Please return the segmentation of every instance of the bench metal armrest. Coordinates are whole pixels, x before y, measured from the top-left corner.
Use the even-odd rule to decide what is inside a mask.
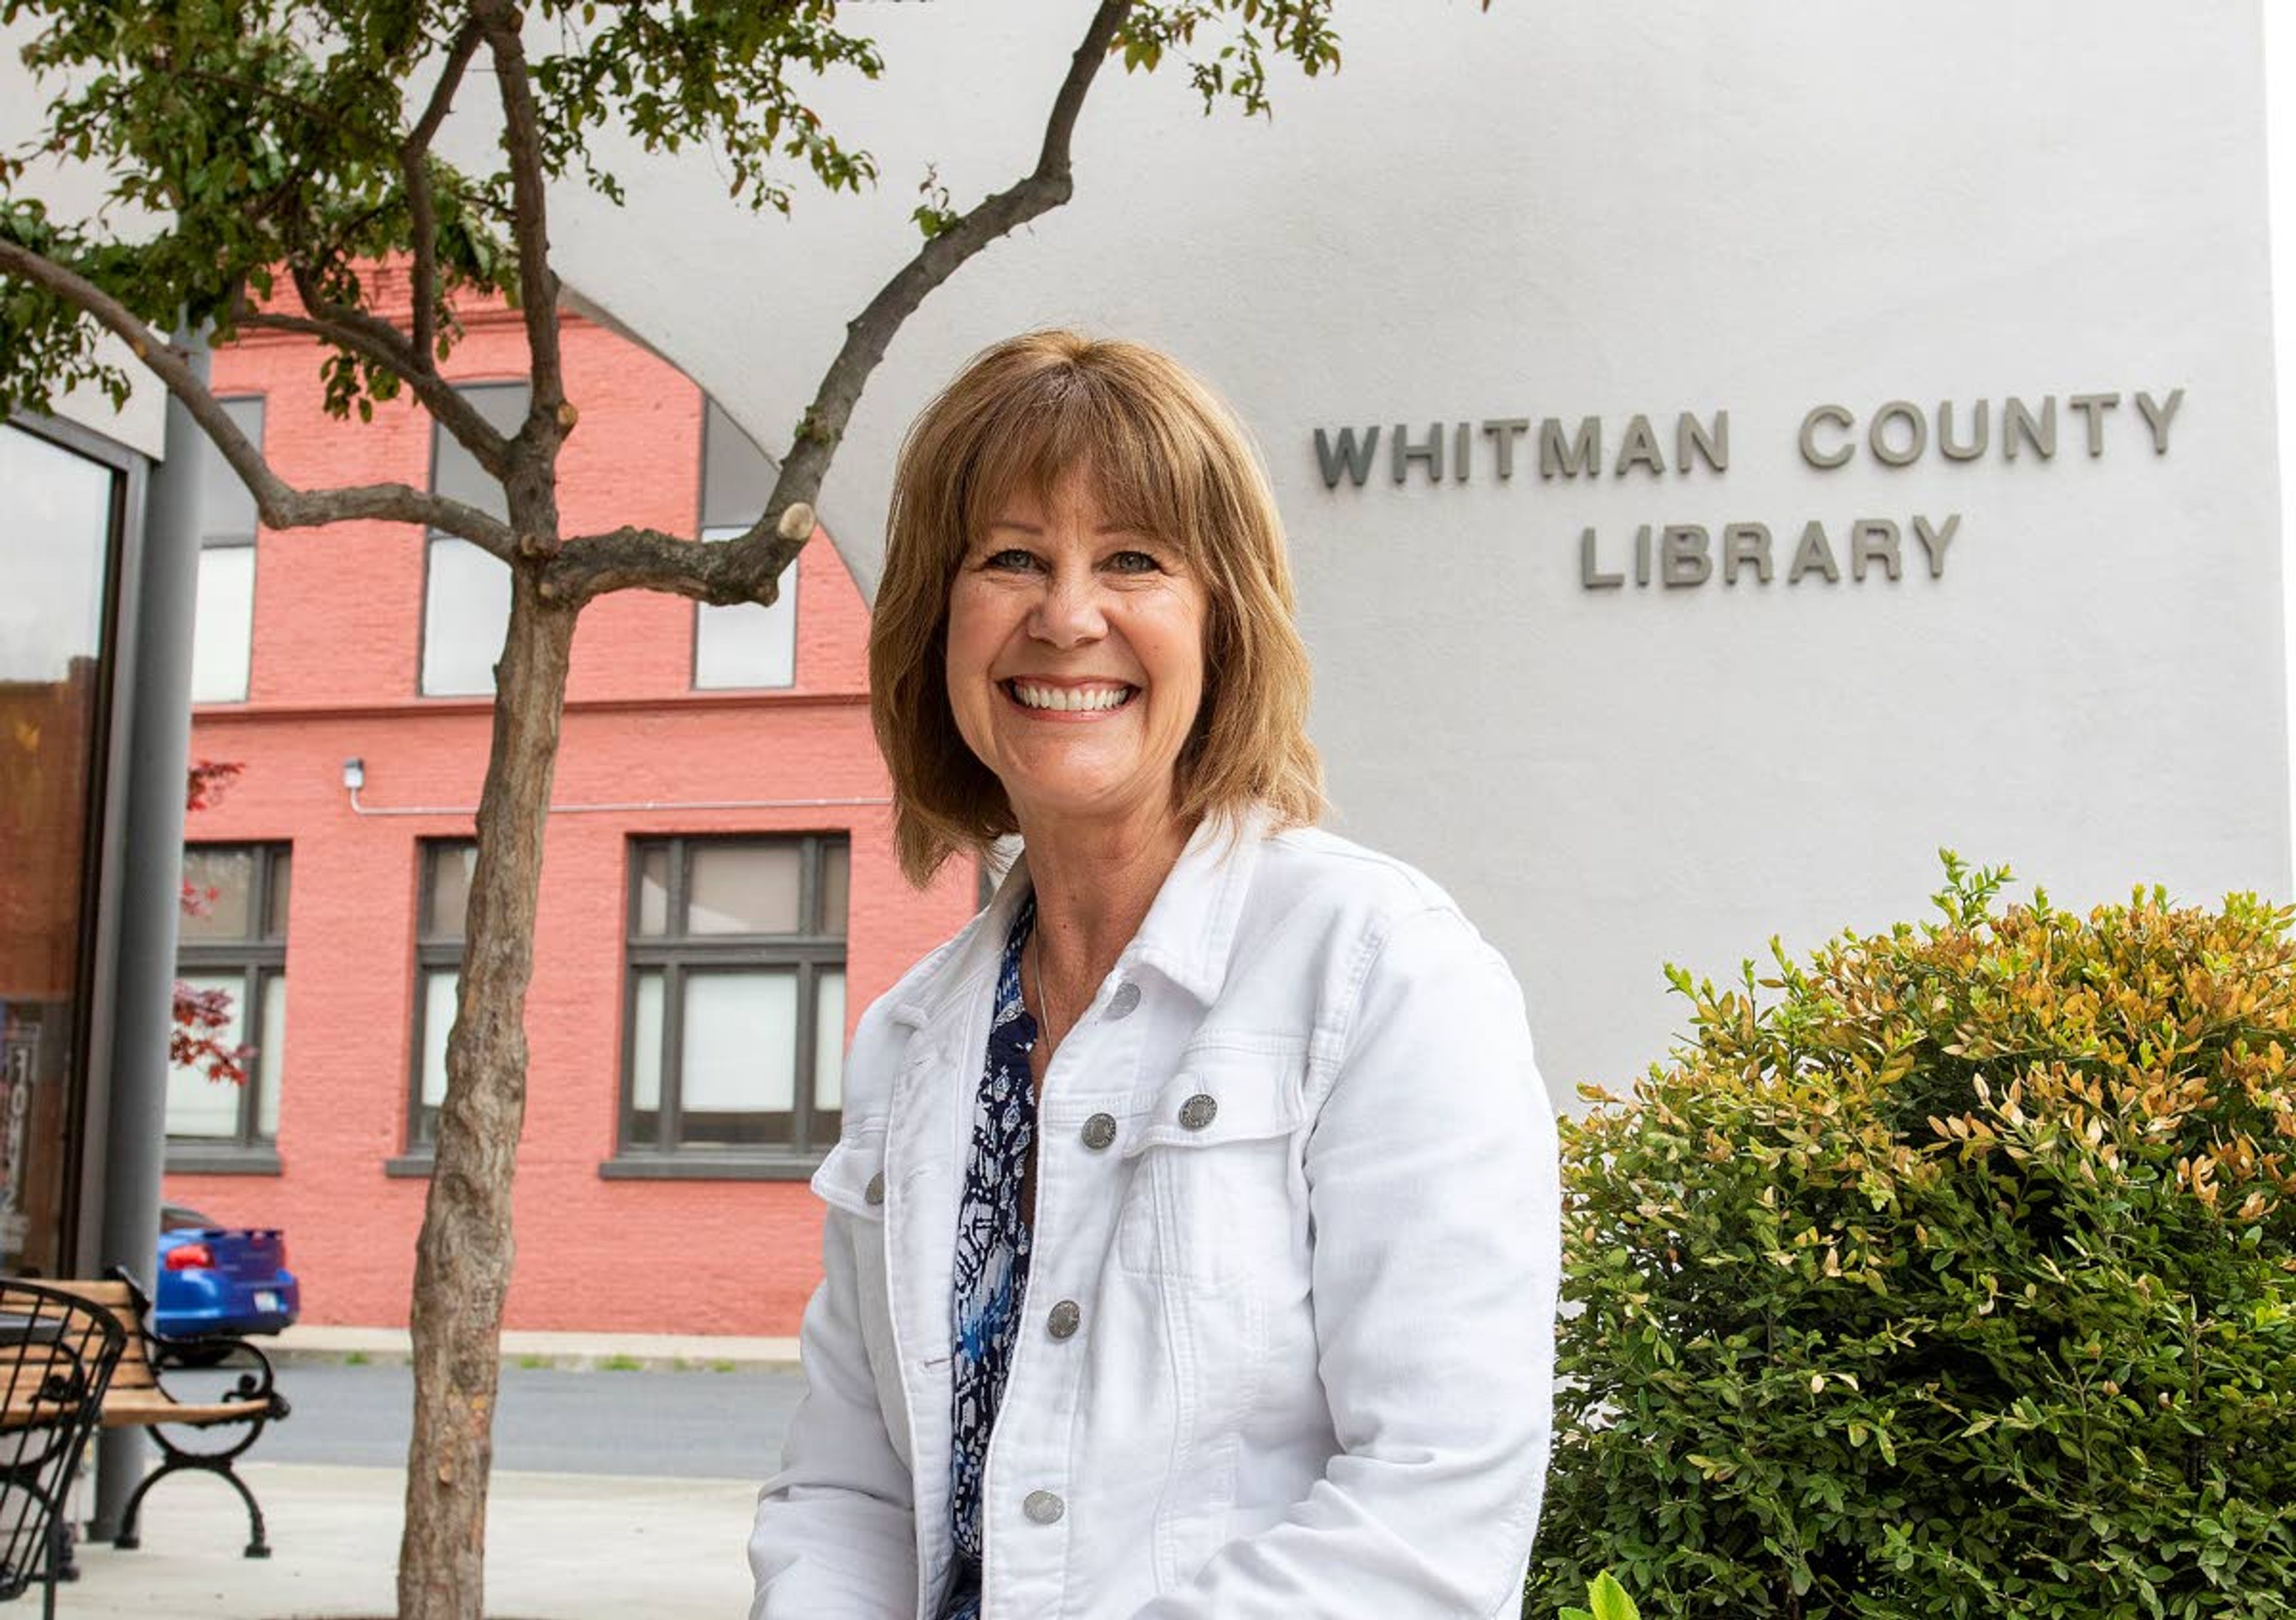
[[[147,1332],[146,1340],[156,1386],[163,1395],[188,1404],[205,1404],[216,1399],[233,1401],[259,1400],[266,1403],[270,1420],[288,1416],[289,1404],[277,1390],[275,1366],[266,1354],[250,1340],[239,1337],[178,1339]],[[194,1364],[180,1358],[186,1349],[197,1352],[198,1369],[237,1375],[229,1391],[189,1400],[168,1387],[168,1374],[184,1370]]]
[[[209,1363],[240,1374],[226,1400],[263,1400],[268,1408],[263,1422],[289,1416],[290,1405],[277,1392],[275,1369],[267,1354],[244,1338],[231,1336],[197,1339],[176,1339],[159,1333],[152,1326],[152,1297],[126,1267],[114,1266],[107,1275],[127,1285],[133,1297],[137,1327],[143,1338],[155,1387],[171,1400],[182,1400],[166,1387],[164,1376],[169,1370],[183,1370],[191,1364],[184,1353],[193,1346],[203,1359],[220,1349],[223,1354]]]

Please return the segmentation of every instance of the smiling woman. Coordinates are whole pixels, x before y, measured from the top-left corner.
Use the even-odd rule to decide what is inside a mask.
[[[808,1392],[755,1522],[756,1620],[1012,1616],[1183,1620],[1281,1612],[1485,1620],[1516,1613],[1546,1456],[1558,1223],[1554,1135],[1513,976],[1438,887],[1405,865],[1318,831],[1320,766],[1304,732],[1309,680],[1278,516],[1247,436],[1226,406],[1176,362],[1138,346],[1045,331],[982,354],[918,420],[903,451],[870,648],[873,718],[893,778],[897,840],[912,879],[1016,831],[1024,852],[986,912],[868,1009],[848,1062],[842,1136],[813,1182],[828,1207],[822,1283],[804,1320]]]
[[[1036,688],[1070,691],[1091,677],[1146,690],[1144,659],[1157,658],[1166,686],[1149,705],[1160,726],[1179,725],[1177,749],[1167,757],[1177,820],[1263,802],[1286,824],[1311,824],[1322,811],[1321,770],[1305,734],[1310,682],[1279,516],[1250,438],[1223,403],[1173,360],[1143,347],[1039,332],[982,355],[910,430],[894,494],[886,562],[871,629],[873,714],[903,803],[897,830],[904,867],[922,885],[948,855],[1021,830],[1010,791],[978,728],[997,710],[983,683],[1028,679]]]

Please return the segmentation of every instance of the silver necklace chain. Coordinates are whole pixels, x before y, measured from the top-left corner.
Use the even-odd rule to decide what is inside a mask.
[[[1054,1012],[1046,991],[1043,967],[1044,950],[1041,932],[1032,937],[1031,943],[1036,948],[1036,985],[1038,1007],[1043,1016],[1039,1036],[1045,1042],[1047,1062],[1058,1039],[1052,1033]]]

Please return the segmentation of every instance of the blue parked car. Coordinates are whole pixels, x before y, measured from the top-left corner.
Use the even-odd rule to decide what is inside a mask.
[[[287,1266],[286,1248],[280,1230],[225,1228],[197,1211],[172,1204],[162,1207],[152,1327],[162,1336],[183,1338],[276,1332],[296,1321],[299,1308],[299,1284]]]

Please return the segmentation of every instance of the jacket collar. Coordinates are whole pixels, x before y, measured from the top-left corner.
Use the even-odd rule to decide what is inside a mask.
[[[1231,817],[1208,816],[1194,830],[1135,937],[1118,960],[1118,972],[1139,964],[1152,968],[1208,1007],[1225,986],[1239,920],[1271,815],[1266,806],[1255,803]],[[988,906],[952,943],[940,962],[893,1011],[897,1020],[920,1028],[955,1006],[968,1005],[978,982],[996,969],[1013,917],[1033,888],[1024,849],[998,887]]]

